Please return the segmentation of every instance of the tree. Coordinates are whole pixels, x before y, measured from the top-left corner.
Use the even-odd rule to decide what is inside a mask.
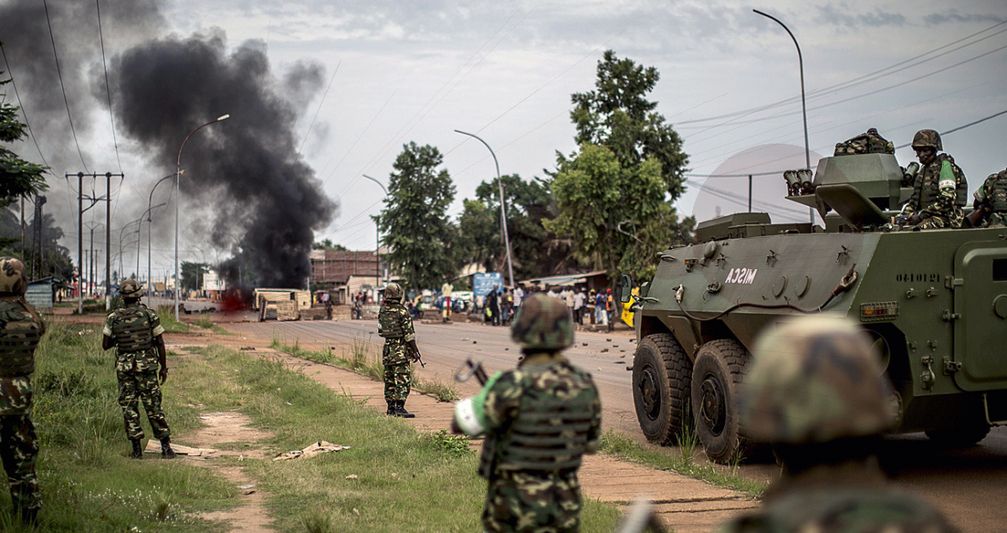
[[[518,279],[553,273],[562,268],[570,254],[566,241],[560,240],[543,226],[542,221],[554,216],[552,195],[548,184],[538,179],[527,181],[516,175],[506,175],[502,177],[507,208],[507,222],[512,251],[515,274]],[[502,271],[505,267],[505,251],[503,247],[500,226],[499,188],[497,178],[483,182],[476,188],[476,200],[464,200],[464,211],[459,219],[460,240],[458,249],[460,257],[465,263],[478,262],[488,269]]]
[[[439,287],[443,281],[454,277],[456,264],[453,245],[457,237],[457,229],[450,221],[446,213],[455,196],[455,188],[447,171],[437,169],[444,159],[437,148],[429,145],[419,146],[411,141],[396,158],[390,178],[385,205],[377,219],[382,237],[381,242],[390,249],[387,260],[392,269],[405,279],[409,288],[416,289]]]
[[[321,241],[317,241],[313,244],[312,249],[317,250],[344,251],[348,250],[345,246],[335,243],[333,243],[331,239],[327,238]]]
[[[0,201],[8,202],[18,198],[30,196],[44,191],[48,188],[43,175],[47,167],[23,160],[13,152],[4,147],[0,147]],[[0,143],[12,143],[26,138],[26,126],[18,120],[17,115],[19,108],[5,102],[0,105]],[[8,84],[11,80],[0,80],[0,87]],[[1,77],[4,71],[0,71]]]
[[[208,264],[204,263],[183,261],[180,266],[181,270],[181,286],[183,290],[199,290],[205,273],[209,271],[210,267]]]
[[[552,182],[552,188],[559,214],[555,219],[544,221],[545,228],[572,239],[576,255],[583,262],[607,271],[610,279],[614,280],[620,272],[627,272],[642,280],[652,278],[656,253],[675,242],[683,241],[675,210],[665,200],[664,181],[659,160],[652,157],[635,167],[624,167],[612,151],[604,146],[584,144],[572,158],[559,157],[558,170]]]
[[[688,157],[682,150],[680,137],[662,115],[655,111],[657,103],[645,98],[655,87],[661,76],[655,67],[644,67],[629,59],[617,57],[614,51],[607,49],[597,67],[595,90],[571,95],[574,108],[571,112],[571,118],[576,128],[575,140],[580,145],[587,143],[607,146],[624,167],[634,167],[652,157],[661,163],[661,173],[671,200],[677,199],[684,191],[684,178]]]

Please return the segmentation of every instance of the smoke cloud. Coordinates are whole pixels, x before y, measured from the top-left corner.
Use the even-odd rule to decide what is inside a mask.
[[[297,152],[296,121],[310,95],[319,92],[323,82],[323,68],[300,63],[281,79],[273,74],[262,42],[249,41],[229,51],[223,33],[185,38],[171,37],[141,43],[116,57],[111,67],[114,71],[113,104],[116,117],[125,134],[148,149],[153,162],[174,162],[182,139],[193,128],[227,113],[232,118],[196,133],[183,151],[181,165],[186,171],[182,181],[182,192],[200,206],[198,220],[189,217],[215,247],[231,250],[235,257],[223,266],[230,282],[254,286],[300,287],[308,273],[308,256],[313,240],[313,231],[327,226],[338,206],[323,194],[320,182]]]

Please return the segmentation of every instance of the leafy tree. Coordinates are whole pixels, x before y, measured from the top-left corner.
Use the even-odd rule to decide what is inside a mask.
[[[620,272],[627,272],[640,279],[648,279],[653,276],[656,252],[682,239],[675,211],[665,199],[664,182],[660,162],[653,157],[634,167],[624,167],[613,151],[604,146],[584,144],[572,158],[559,157],[558,170],[551,184],[559,214],[555,219],[544,221],[545,228],[572,239],[575,253],[580,260],[597,268],[606,270],[613,281]]]
[[[454,198],[455,188],[447,171],[437,169],[442,163],[443,157],[437,148],[429,145],[420,146],[411,141],[396,158],[390,178],[385,205],[377,219],[382,236],[381,243],[391,248],[386,258],[392,269],[404,278],[411,289],[439,287],[444,280],[454,277],[456,263],[452,246],[457,237],[457,229],[448,218],[447,210]]]
[[[617,57],[614,51],[607,50],[597,65],[595,90],[571,95],[574,108],[571,112],[571,118],[576,128],[575,139],[579,145],[587,143],[607,146],[624,167],[635,167],[651,156],[661,163],[661,174],[671,199],[675,201],[684,191],[684,174],[689,157],[682,151],[681,138],[656,110],[657,103],[646,98],[652,92],[660,78],[657,68],[640,66],[630,59]]]
[[[335,243],[333,243],[331,239],[327,238],[321,241],[317,241],[313,244],[312,249],[317,250],[344,251],[348,250],[345,246]]]
[[[26,161],[10,150],[0,146],[0,201],[9,201],[19,197],[25,197],[45,191],[47,187],[43,174],[48,168],[43,166]],[[19,108],[5,101],[0,107],[0,143],[11,143],[24,139],[26,135],[26,126],[19,121],[17,115]],[[10,79],[0,81],[0,87],[10,83]],[[1,77],[4,71],[0,71]]]
[[[553,273],[566,266],[565,261],[570,255],[567,241],[559,239],[544,227],[542,221],[554,216],[552,195],[548,184],[536,179],[525,181],[517,175],[502,176],[507,210],[508,230],[512,250],[515,275],[518,279]],[[464,211],[459,219],[460,239],[459,253],[465,262],[477,262],[492,270],[505,271],[506,261],[499,224],[500,214],[498,181],[494,178],[483,182],[476,188],[476,200],[465,200]]]
[[[180,283],[183,290],[199,290],[205,273],[209,271],[210,267],[207,263],[182,261],[180,266],[181,274],[180,272],[181,279]]]

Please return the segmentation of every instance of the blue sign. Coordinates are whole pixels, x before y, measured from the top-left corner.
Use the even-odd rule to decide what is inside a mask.
[[[499,289],[504,286],[502,274],[497,272],[492,272],[488,273],[477,273],[473,275],[473,293],[474,297],[485,296],[491,292],[495,287]]]

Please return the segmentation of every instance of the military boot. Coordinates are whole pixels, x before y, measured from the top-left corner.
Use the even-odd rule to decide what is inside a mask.
[[[37,523],[37,517],[39,509],[37,507],[31,508],[20,507],[16,509],[22,524],[28,526],[35,526]]]
[[[386,400],[387,405],[386,416],[399,416],[396,408],[396,402],[392,400]]]
[[[404,418],[415,418],[415,414],[408,412],[404,407],[405,400],[401,400],[396,402],[396,416]]]
[[[142,453],[143,453],[141,445],[141,439],[131,439],[131,444],[132,448],[131,452],[130,457],[134,459],[142,459]]]
[[[162,458],[169,459],[174,459],[176,456],[176,454],[170,445],[170,437],[166,437],[161,440],[161,454]]]

